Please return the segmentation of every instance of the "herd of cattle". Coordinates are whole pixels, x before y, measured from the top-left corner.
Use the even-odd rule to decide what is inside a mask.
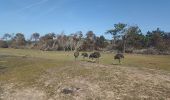
[[[88,58],[94,60],[92,59],[96,59],[96,62],[99,62],[99,59],[101,56],[100,52],[94,52],[89,55],[88,54],[88,53],[83,52],[82,54],[81,52],[81,57],[82,55],[83,59]],[[116,59],[119,60],[119,65],[121,63],[121,59],[124,58],[124,55],[120,53],[117,53],[114,57],[115,61]],[[77,51],[75,52],[74,53],[75,61],[79,56],[79,52]]]

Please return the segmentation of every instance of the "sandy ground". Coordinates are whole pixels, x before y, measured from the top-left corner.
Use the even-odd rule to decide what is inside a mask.
[[[75,67],[71,66],[66,66],[62,68],[58,69],[57,68],[49,69],[44,73],[37,79],[37,84],[34,85],[36,86],[17,88],[14,86],[17,85],[20,83],[1,84],[0,89],[0,100],[170,100],[170,73],[164,71],[145,68],[124,67],[117,65],[112,65],[108,66],[94,63],[84,62],[77,62]],[[73,75],[74,71],[73,72],[72,76],[66,72],[72,72],[72,70],[81,71],[78,69],[93,71],[90,75],[84,74],[84,76],[80,75]],[[61,73],[59,74],[56,73]]]

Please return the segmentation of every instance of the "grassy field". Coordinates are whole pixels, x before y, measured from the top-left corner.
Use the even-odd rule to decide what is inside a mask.
[[[99,64],[87,62],[90,60],[86,59],[84,62],[81,56],[76,62],[74,61],[73,52],[46,51],[17,49],[0,49],[0,83],[1,85],[0,90],[7,91],[4,84],[9,84],[8,87],[12,82],[18,88],[32,87],[36,87],[40,89],[45,92],[46,98],[54,97],[54,100],[58,98],[60,99],[67,100],[77,99],[78,100],[94,100],[94,98],[98,100],[108,99],[113,97],[114,99],[118,98],[122,99],[134,99],[147,98],[146,94],[150,93],[147,99],[151,99],[156,100],[153,97],[161,95],[157,99],[166,99],[163,97],[169,98],[170,88],[170,80],[165,80],[161,76],[165,74],[167,78],[170,70],[170,56],[156,55],[144,55],[130,54],[126,54],[124,59],[121,65],[117,65],[118,61],[113,61],[114,53],[101,53],[102,57],[100,58],[100,62]],[[82,89],[81,93],[77,93],[78,96],[72,95],[68,95],[64,96],[58,94],[57,90],[61,92],[62,88],[60,87],[69,87],[78,87]],[[11,100],[10,97],[14,99],[13,95],[8,94],[4,94],[0,99],[3,98]],[[146,89],[150,87],[152,90],[142,90],[136,94],[136,91],[142,88],[142,84],[146,85]],[[150,77],[148,84],[142,81],[149,77]],[[133,83],[132,87],[129,86],[129,84],[132,84],[131,81],[135,82],[136,81],[140,83]],[[133,88],[136,87],[136,90],[135,90],[129,91],[129,88]],[[145,93],[144,97],[139,95],[144,92]],[[148,76],[143,76],[143,74],[150,75]],[[161,84],[155,83],[154,78],[155,78],[156,82]],[[155,91],[159,91],[159,95]],[[128,93],[128,96],[123,96]],[[123,86],[116,86],[121,84]],[[155,87],[160,87],[160,91],[159,89]],[[16,89],[17,94],[19,90]],[[166,88],[164,84],[168,86]],[[150,70],[153,72],[148,72]],[[10,90],[12,91],[14,87]],[[165,81],[165,83],[160,83],[163,82]],[[156,85],[154,86],[154,82]],[[153,76],[157,75],[156,77]],[[117,78],[114,77],[117,76]],[[141,86],[138,85],[141,84]]]

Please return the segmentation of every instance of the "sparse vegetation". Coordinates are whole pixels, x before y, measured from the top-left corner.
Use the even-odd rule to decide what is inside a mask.
[[[0,0],[0,10],[1,14],[0,19],[1,24],[0,31],[0,100],[170,100],[170,24],[170,13],[167,12],[170,10],[170,1],[168,0],[116,0]]]
[[[126,59],[124,59],[122,65],[112,65],[113,60],[115,54],[111,53],[101,53],[102,57],[101,56],[100,64],[92,63],[80,60],[84,58],[79,57],[75,63],[74,61],[73,52],[53,51],[47,51],[45,52],[37,50],[17,49],[0,49],[0,87],[3,91],[2,90],[0,98],[22,98],[26,95],[32,95],[33,92],[35,95],[28,98],[33,98],[33,100],[37,98],[48,99],[58,99],[62,100],[79,98],[80,99],[94,98],[107,99],[125,98],[134,99],[144,98],[149,99],[165,99],[169,98],[169,78],[170,64],[169,62],[170,56],[156,55],[143,55],[129,54],[125,54]],[[62,94],[66,92],[69,94]],[[159,93],[155,92],[159,90]],[[123,95],[127,93],[129,95]],[[166,86],[163,84],[167,84]]]

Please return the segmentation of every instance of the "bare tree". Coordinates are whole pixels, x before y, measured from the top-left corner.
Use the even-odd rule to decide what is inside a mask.
[[[80,47],[82,44],[81,40],[83,36],[82,32],[80,31],[77,32],[71,35],[73,35],[73,42],[75,50],[77,50],[79,47],[80,49]]]
[[[39,44],[41,45],[41,49],[44,50],[52,50],[54,40],[53,42],[53,40],[55,37],[55,33],[49,33],[45,35],[40,38]]]
[[[96,38],[95,32],[94,34],[93,31],[88,31],[86,34],[87,38],[86,36],[86,41],[88,45],[88,46],[90,49],[91,50],[95,51],[94,50]]]
[[[65,51],[66,51],[67,46],[66,42],[67,43],[68,38],[64,33],[63,31],[60,35],[57,35],[57,39],[59,47]]]

